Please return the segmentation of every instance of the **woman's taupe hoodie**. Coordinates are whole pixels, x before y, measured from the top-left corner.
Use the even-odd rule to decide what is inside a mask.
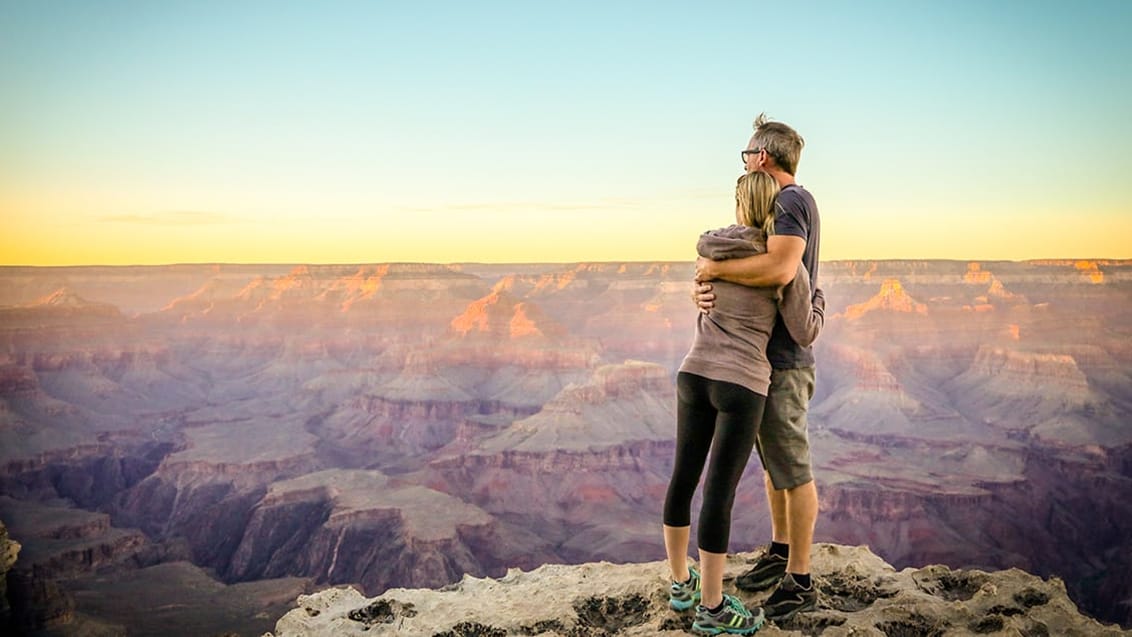
[[[780,313],[791,336],[799,345],[807,346],[816,339],[824,323],[825,299],[820,287],[811,292],[808,271],[801,264],[792,282],[779,288],[751,287],[719,280],[711,281],[716,298],[714,307],[709,314],[699,314],[694,342],[679,370],[711,379],[738,384],[765,397],[770,383],[771,367],[766,355],[766,347],[777,317]],[[733,225],[728,227],[706,232],[700,237],[697,248],[699,255],[714,260],[741,258],[766,252],[765,234],[760,230],[749,226]]]

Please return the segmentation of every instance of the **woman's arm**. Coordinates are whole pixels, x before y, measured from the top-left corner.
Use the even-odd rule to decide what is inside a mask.
[[[824,325],[824,316],[825,304],[824,293],[820,287],[811,292],[809,281],[809,273],[803,265],[799,264],[796,275],[790,283],[783,287],[778,299],[778,309],[791,336],[798,345],[805,347],[810,345],[815,341]]]

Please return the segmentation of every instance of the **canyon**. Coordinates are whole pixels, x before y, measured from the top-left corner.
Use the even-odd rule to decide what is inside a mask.
[[[553,563],[648,562],[664,557],[658,521],[673,457],[675,372],[690,343],[695,321],[688,262],[557,264],[190,265],[142,267],[0,268],[0,520],[22,548],[7,577],[8,619],[17,631],[57,634],[262,634],[302,594],[342,583],[373,597],[393,588],[431,588]],[[1104,621],[1132,625],[1132,451],[1132,261],[1054,260],[1022,262],[898,261],[824,262],[820,282],[828,298],[826,328],[817,341],[818,379],[809,420],[822,512],[816,535],[820,541],[866,546],[897,568],[941,563],[953,568],[1022,569],[1040,577],[1059,577],[1081,611]],[[749,551],[770,538],[758,458],[752,458],[739,489],[731,538],[734,551]]]

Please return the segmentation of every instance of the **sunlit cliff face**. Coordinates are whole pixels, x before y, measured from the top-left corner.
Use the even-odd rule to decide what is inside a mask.
[[[872,311],[883,310],[908,313],[927,314],[927,306],[913,299],[906,291],[898,279],[886,279],[877,294],[865,302],[849,306],[845,311],[845,319],[850,320],[857,319]]]
[[[562,333],[561,329],[553,326],[536,306],[518,300],[509,293],[496,291],[471,303],[463,313],[453,319],[450,324],[452,331],[462,336],[474,334],[491,334],[511,339],[544,336],[543,324],[548,325],[552,333]]]

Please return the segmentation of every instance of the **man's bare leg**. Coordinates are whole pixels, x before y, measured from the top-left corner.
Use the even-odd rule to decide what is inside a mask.
[[[813,610],[817,604],[817,596],[810,570],[810,561],[814,530],[818,509],[817,493],[815,484],[812,479],[807,483],[785,490],[789,544],[789,552],[786,565],[786,575],[771,595],[763,604],[764,611],[767,617],[774,620],[787,619],[798,613]]]
[[[813,537],[819,506],[815,481],[811,481],[797,487],[783,491],[785,501],[790,549],[786,572],[798,574],[810,574],[810,555],[813,541]],[[775,532],[776,541],[782,541],[777,539],[777,528]]]
[[[772,531],[772,540],[785,545],[790,543],[788,510],[787,506],[786,491],[775,489],[769,473],[764,471],[764,478],[767,497],[771,515]]]

